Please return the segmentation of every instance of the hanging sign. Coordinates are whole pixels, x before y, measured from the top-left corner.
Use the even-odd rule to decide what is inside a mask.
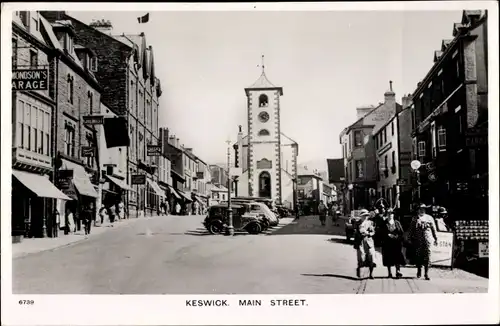
[[[162,150],[161,145],[147,145],[147,155],[150,156],[160,156]]]
[[[431,251],[431,265],[436,266],[452,267],[453,244],[453,232],[437,232],[437,246],[432,246]]]
[[[97,156],[95,154],[96,147],[92,146],[82,146],[81,149],[81,156],[84,157],[93,157]]]
[[[35,90],[48,90],[48,69],[25,69],[21,70],[17,69],[12,69],[12,90],[16,91]]]
[[[134,185],[141,185],[146,183],[146,175],[144,174],[135,174],[131,175],[131,184]]]

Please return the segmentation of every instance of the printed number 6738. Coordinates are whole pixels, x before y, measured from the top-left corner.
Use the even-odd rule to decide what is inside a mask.
[[[35,301],[33,300],[19,300],[19,305],[34,305]]]

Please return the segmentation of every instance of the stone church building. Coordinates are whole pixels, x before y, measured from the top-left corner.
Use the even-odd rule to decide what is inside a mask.
[[[277,202],[294,209],[294,183],[297,177],[297,166],[298,144],[281,131],[280,117],[280,98],[283,94],[283,89],[274,85],[268,80],[262,66],[262,73],[259,79],[251,86],[245,89],[247,100],[247,126],[248,134],[244,135],[240,125],[237,142],[234,146],[238,161],[243,172],[238,179],[238,196],[248,196],[272,198]]]

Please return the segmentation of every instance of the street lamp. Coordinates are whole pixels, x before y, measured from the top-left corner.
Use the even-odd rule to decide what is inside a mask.
[[[228,146],[227,151],[227,160],[228,168],[227,166],[228,174],[228,222],[226,230],[226,235],[229,236],[234,236],[233,218],[231,200],[232,179],[231,174],[230,165],[231,167],[230,154],[230,145],[231,141],[229,139],[227,142]]]
[[[417,198],[419,202],[421,198],[421,181],[420,177],[421,177],[419,169],[422,165],[420,161],[416,160],[413,160],[410,164],[411,167],[416,176],[417,182]]]

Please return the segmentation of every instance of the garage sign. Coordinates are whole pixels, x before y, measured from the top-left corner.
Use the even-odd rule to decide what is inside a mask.
[[[14,69],[12,72],[12,90],[15,91],[45,90],[48,90],[48,69]]]

